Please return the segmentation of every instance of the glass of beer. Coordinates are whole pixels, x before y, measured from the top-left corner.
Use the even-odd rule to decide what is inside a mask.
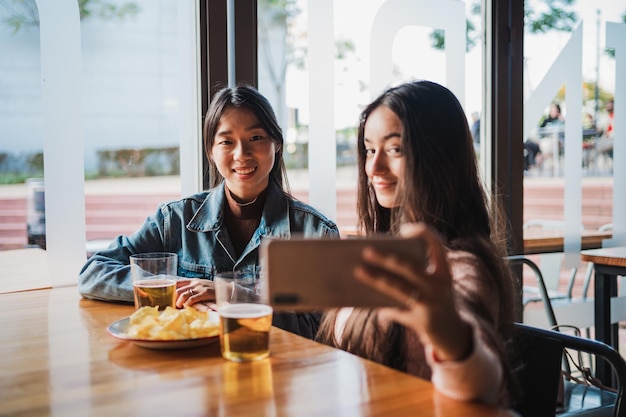
[[[177,268],[177,254],[173,253],[158,252],[131,255],[130,260],[132,280],[133,284],[135,309],[138,309],[145,306],[158,306],[159,310],[163,310],[168,306],[175,307],[176,294]]]
[[[215,291],[217,310],[220,317],[220,343],[222,356],[226,359],[236,362],[254,361],[264,359],[269,356],[269,338],[273,311],[272,307],[264,303],[260,295],[260,281],[258,273],[230,271],[216,274],[215,279]]]

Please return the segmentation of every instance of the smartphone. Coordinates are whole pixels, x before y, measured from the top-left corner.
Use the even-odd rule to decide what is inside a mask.
[[[402,306],[402,303],[356,280],[353,271],[362,261],[362,252],[365,247],[372,247],[382,252],[393,253],[412,258],[423,265],[425,261],[425,245],[420,238],[369,237],[367,238],[333,239],[309,239],[303,238],[281,239],[263,239],[260,248],[260,260],[262,269],[263,297],[277,310],[317,310],[334,307],[369,307]]]

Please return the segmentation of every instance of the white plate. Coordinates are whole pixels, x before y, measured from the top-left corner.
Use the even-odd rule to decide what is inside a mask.
[[[218,335],[200,338],[176,340],[154,340],[133,338],[126,335],[127,330],[129,326],[130,317],[127,317],[114,322],[107,327],[107,330],[110,335],[120,340],[132,342],[138,346],[145,348],[152,349],[166,350],[173,349],[181,349],[197,347],[207,345],[213,343],[219,339]]]

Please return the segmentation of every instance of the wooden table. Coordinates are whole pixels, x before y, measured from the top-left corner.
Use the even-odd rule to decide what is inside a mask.
[[[563,252],[564,248],[564,239],[562,230],[534,228],[530,228],[524,231],[523,242],[525,254],[533,254],[559,252]],[[584,230],[581,235],[581,249],[593,249],[602,247],[602,241],[612,237],[612,233],[593,230]]]
[[[581,251],[581,261],[592,262],[594,266],[594,316],[595,338],[613,347],[619,351],[619,344],[618,323],[611,323],[611,298],[617,296],[617,276],[626,276],[626,246],[621,247],[605,248]],[[612,373],[610,365],[603,360],[597,366],[597,377],[606,382]]]
[[[0,415],[41,416],[239,416],[482,416],[513,416],[509,411],[488,406],[454,401],[434,391],[431,383],[278,329],[271,329],[271,358],[253,363],[233,363],[220,358],[219,343],[183,350],[149,350],[115,339],[105,331],[109,324],[132,313],[132,306],[80,299],[76,286],[5,294],[0,294]]]

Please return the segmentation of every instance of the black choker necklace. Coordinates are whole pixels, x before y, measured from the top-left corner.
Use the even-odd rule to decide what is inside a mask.
[[[236,198],[230,190],[228,190],[228,194],[229,193],[232,200],[234,201],[237,206],[242,207],[248,206],[253,204],[257,201],[258,197],[258,196],[251,201],[244,203],[239,203]]]
[[[256,198],[249,202],[243,203],[241,203],[237,202],[233,197],[233,201],[240,207],[243,207],[251,205],[257,201],[258,197],[258,195]],[[232,194],[231,195],[232,197]]]

